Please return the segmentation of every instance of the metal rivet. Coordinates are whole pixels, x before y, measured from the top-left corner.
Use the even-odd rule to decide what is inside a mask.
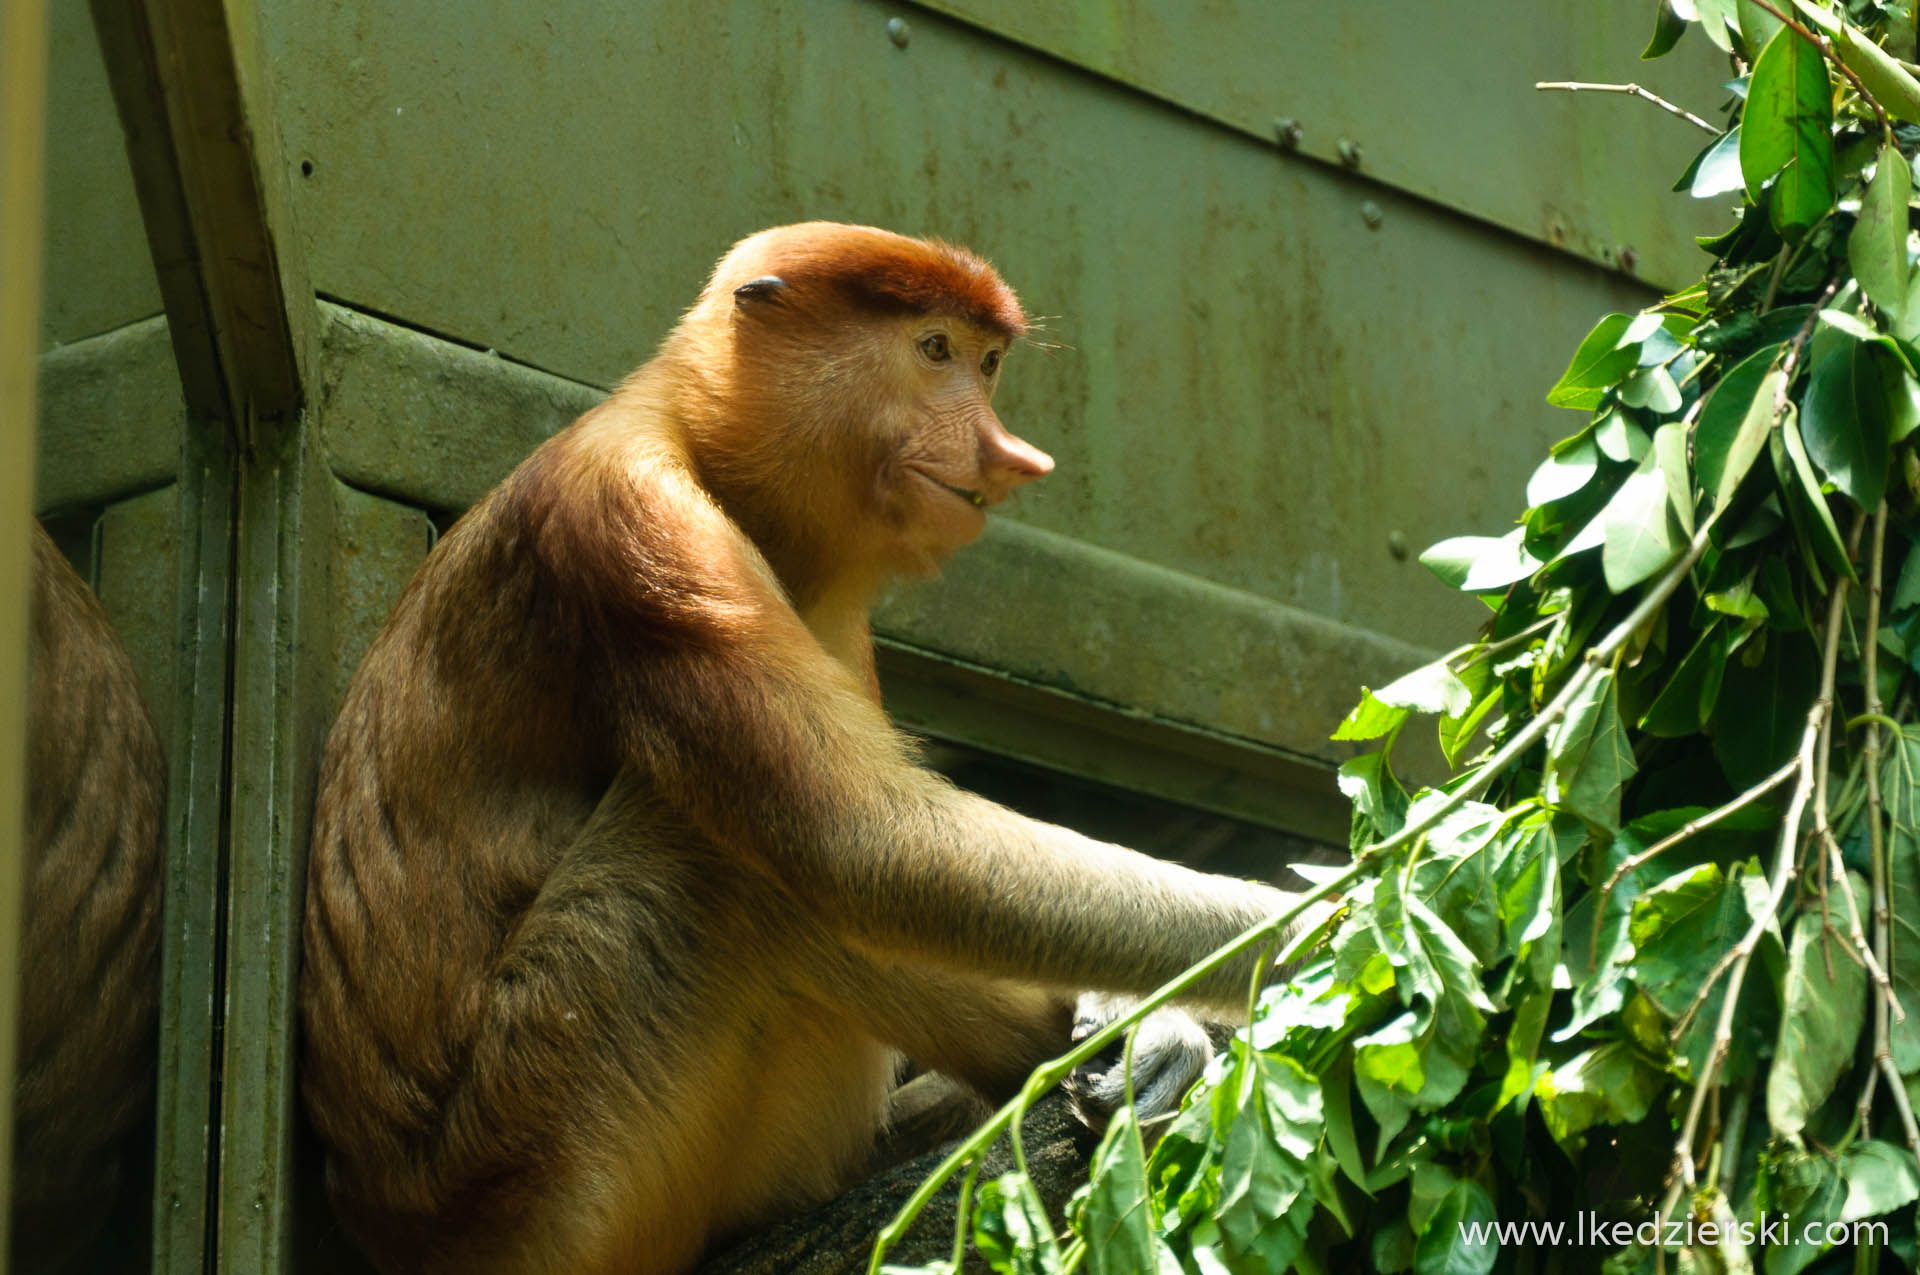
[[[1404,561],[1408,558],[1410,550],[1408,542],[1404,533],[1398,530],[1389,531],[1387,539],[1387,546],[1390,553],[1396,560]]]
[[[1368,228],[1377,229],[1381,226],[1384,216],[1381,206],[1373,200],[1365,200],[1361,206],[1361,215]]]
[[[1303,136],[1303,128],[1299,120],[1289,117],[1275,117],[1274,125],[1277,139],[1282,148],[1290,151],[1298,149]]]
[[[1358,144],[1350,139],[1343,138],[1338,141],[1337,149],[1340,161],[1344,166],[1350,169],[1358,169],[1361,165],[1361,150]]]
[[[1619,251],[1617,260],[1620,268],[1624,271],[1630,273],[1634,272],[1637,265],[1637,254],[1633,248],[1623,246]]]
[[[892,42],[899,48],[907,48],[911,34],[909,25],[905,19],[900,17],[890,18],[887,24],[887,32]]]

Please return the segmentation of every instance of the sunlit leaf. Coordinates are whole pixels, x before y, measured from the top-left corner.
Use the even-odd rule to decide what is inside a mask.
[[[1598,1124],[1633,1124],[1645,1118],[1665,1084],[1662,1072],[1642,1059],[1629,1043],[1615,1041],[1587,1051],[1541,1075],[1533,1090],[1550,1134],[1564,1146],[1577,1149],[1585,1145],[1585,1131]]]
[[[1864,1139],[1849,1145],[1840,1158],[1839,1173],[1847,1188],[1846,1200],[1840,1212],[1840,1221],[1855,1221],[1903,1209],[1920,1199],[1920,1175],[1910,1150],[1882,1141]]]
[[[1768,347],[1754,353],[1724,375],[1702,407],[1694,441],[1695,472],[1710,509],[1718,509],[1731,497],[1765,444],[1774,416],[1774,406],[1785,376],[1777,370],[1771,370],[1776,351]]]
[[[1774,34],[1755,60],[1742,125],[1740,161],[1750,199],[1760,202],[1762,186],[1771,178],[1774,185],[1769,206],[1773,224],[1788,240],[1796,240],[1831,208],[1835,197],[1834,156],[1831,134],[1831,90],[1826,64],[1817,47],[1783,27]]]
[[[1765,1091],[1768,1118],[1776,1133],[1799,1134],[1852,1061],[1866,1015],[1868,985],[1865,970],[1854,958],[1837,957],[1823,946],[1823,919],[1818,911],[1805,911],[1796,918],[1792,933],[1779,1033]],[[1866,882],[1854,879],[1854,898],[1868,898]],[[1833,926],[1845,933],[1843,918],[1835,917]],[[1844,908],[1844,899],[1835,899],[1836,906]]]
[[[1581,343],[1567,369],[1546,396],[1550,405],[1589,411],[1599,404],[1605,391],[1638,365],[1638,343],[1623,344],[1635,316],[1617,313],[1604,317]]]

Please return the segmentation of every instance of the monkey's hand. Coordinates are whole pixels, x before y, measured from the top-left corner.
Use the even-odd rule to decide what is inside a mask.
[[[1200,1075],[1215,1050],[1204,1026],[1185,1011],[1164,1007],[1151,1013],[1139,1026],[1132,1057],[1132,1083],[1136,1112],[1143,1124],[1175,1111],[1187,1090]],[[1124,1037],[1073,1071],[1063,1084],[1076,1113],[1091,1129],[1102,1129],[1114,1111],[1125,1103],[1126,1091]],[[1080,1041],[1132,1008],[1133,999],[1090,992],[1081,994],[1076,1003],[1073,1040]],[[1148,1126],[1148,1141],[1152,1142],[1155,1128]]]

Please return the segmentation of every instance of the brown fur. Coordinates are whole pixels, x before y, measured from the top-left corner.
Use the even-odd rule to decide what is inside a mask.
[[[165,761],[130,663],[102,608],[44,531],[34,526],[28,721],[28,814],[20,1011],[14,1119],[11,1269],[28,1273],[82,1268],[80,1250],[97,1238],[104,1219],[144,1185],[155,1077],[162,854],[166,789]]]
[[[875,230],[815,223],[765,232],[736,246],[655,359],[535,454],[463,519],[422,566],[355,678],[326,750],[314,831],[302,993],[307,1108],[326,1146],[336,1208],[383,1268],[395,1272],[596,1272],[657,1275],[685,1270],[712,1240],[838,1192],[869,1158],[901,1054],[998,1095],[1067,1043],[1071,989],[1147,990],[1284,901],[1265,887],[1200,875],[1019,816],[921,770],[878,706],[865,610],[892,575],[925,570],[981,529],[984,505],[1052,463],[1000,427],[983,365],[1024,323],[1010,291],[975,257]],[[1245,967],[1206,989],[1223,1002],[1244,996]],[[735,287],[771,274],[787,287],[736,299]],[[936,329],[951,342],[944,362],[921,344]]]

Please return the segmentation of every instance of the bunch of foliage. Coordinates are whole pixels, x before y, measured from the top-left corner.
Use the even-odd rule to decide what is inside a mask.
[[[1737,224],[1710,242],[1704,279],[1638,315],[1608,315],[1582,343],[1548,401],[1588,417],[1532,473],[1521,523],[1506,535],[1443,541],[1422,561],[1492,610],[1480,639],[1364,698],[1334,738],[1378,742],[1339,773],[1353,806],[1354,864],[1314,890],[1344,902],[1296,979],[1257,993],[1251,1020],[1149,1152],[1130,1111],[1112,1122],[1062,1240],[1019,1170],[964,1192],[954,1259],[919,1272],[953,1271],[968,1235],[995,1272],[1171,1272],[1607,1270],[1769,1271],[1915,1268],[1920,1180],[1920,593],[1920,284],[1909,257],[1910,159],[1920,139],[1912,12],[1904,0],[1662,0],[1651,57],[1695,24],[1734,61],[1730,117],[1680,181],[1699,198],[1741,197]],[[1395,741],[1434,715],[1451,779],[1410,793],[1393,767]],[[1024,1095],[958,1151],[935,1181],[963,1170],[1032,1098],[1127,1027],[1123,1021],[1037,1074]],[[1204,970],[1279,934],[1292,912],[1221,950]]]

